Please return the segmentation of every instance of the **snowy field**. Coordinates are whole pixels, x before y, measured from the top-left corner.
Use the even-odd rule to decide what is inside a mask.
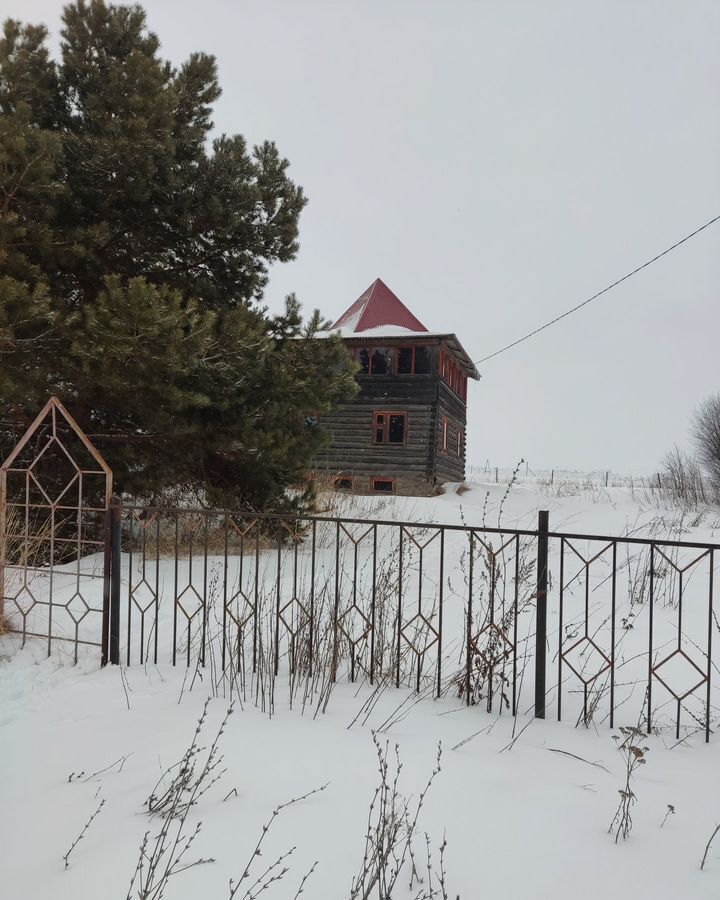
[[[264,900],[296,898],[304,875],[317,863],[300,896],[320,900],[353,899],[352,886],[362,867],[369,807],[380,778],[373,731],[382,748],[390,741],[390,783],[396,743],[402,763],[397,789],[414,807],[433,770],[442,743],[441,767],[420,809],[412,851],[422,884],[411,878],[410,856],[391,894],[393,900],[444,895],[436,876],[427,876],[426,833],[436,874],[444,837],[445,894],[450,898],[574,898],[720,897],[720,834],[709,850],[703,872],[699,867],[708,840],[720,818],[720,736],[706,744],[698,729],[683,730],[679,742],[670,726],[633,741],[646,761],[633,772],[633,827],[626,841],[608,833],[626,782],[627,754],[619,726],[635,726],[637,717],[622,706],[612,730],[606,721],[576,728],[574,716],[561,723],[530,718],[532,687],[521,699],[518,718],[465,705],[451,692],[415,703],[408,688],[374,691],[361,680],[352,685],[343,679],[335,686],[324,712],[288,702],[288,690],[277,690],[272,715],[249,695],[236,704],[218,744],[222,760],[208,779],[218,778],[190,809],[182,831],[187,837],[203,826],[162,893],[140,893],[136,882],[131,896],[170,900],[227,899],[251,860],[251,867],[234,898],[257,897],[264,882],[250,886],[270,866],[271,883],[260,895]],[[48,659],[44,642],[29,639],[24,649],[13,635],[0,639],[0,720],[3,754],[0,794],[5,814],[0,829],[3,898],[126,898],[144,836],[149,831],[148,857],[165,820],[148,814],[146,800],[163,792],[178,769],[156,787],[164,772],[184,756],[206,701],[211,696],[200,744],[209,747],[230,704],[230,685],[170,665],[164,645],[158,663],[99,669],[96,651],[86,648],[75,667],[60,645]],[[469,491],[425,499],[340,499],[332,513],[441,523],[497,526],[500,507],[502,528],[534,528],[538,509],[549,509],[551,530],[720,542],[720,517],[710,510],[684,512],[618,488],[515,488],[503,503],[504,487],[473,485]],[[284,809],[273,822],[257,857],[252,853],[276,806],[326,785],[322,790]],[[707,621],[707,609],[686,609],[687,629]],[[64,857],[97,809],[98,813],[65,861]],[[171,842],[179,820],[164,825]],[[199,858],[213,861],[179,871]],[[197,756],[200,771],[208,751]],[[276,868],[273,862],[292,849]]]

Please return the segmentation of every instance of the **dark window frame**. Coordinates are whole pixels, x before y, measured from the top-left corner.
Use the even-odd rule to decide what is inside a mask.
[[[408,441],[408,414],[406,411],[394,410],[374,410],[372,416],[372,446],[405,447]],[[391,416],[398,416],[402,417],[404,421],[403,428],[403,442],[389,442],[390,420]],[[382,440],[377,441],[377,432],[382,427],[383,435]],[[377,420],[379,416],[384,416],[382,425],[379,425]]]
[[[371,493],[375,494],[375,493],[379,494],[392,495],[396,494],[397,484],[395,476],[371,476]],[[392,487],[391,491],[376,490],[376,482],[390,483]]]
[[[399,345],[396,349],[396,360],[394,372],[396,375],[409,376],[425,375],[429,376],[433,374],[432,346],[425,344],[417,344],[413,345]],[[428,365],[428,371],[417,373],[417,353],[418,349],[424,350],[428,351],[429,356]],[[412,355],[411,371],[407,372],[400,372],[400,354],[403,350],[407,350],[411,351]]]

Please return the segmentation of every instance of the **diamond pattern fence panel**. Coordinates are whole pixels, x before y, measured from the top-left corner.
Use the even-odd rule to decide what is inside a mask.
[[[45,639],[48,652],[66,650],[76,663],[80,646],[100,647],[103,661],[106,657],[109,592],[109,556],[107,550],[108,509],[112,490],[112,471],[58,399],[52,397],[0,468],[0,607],[11,631],[21,635],[23,644],[28,637]]]
[[[340,680],[369,684],[374,690],[405,688],[415,696],[446,697],[502,715],[546,715],[585,726],[635,724],[682,733],[698,729],[708,738],[717,725],[718,671],[713,662],[713,632],[717,630],[713,597],[717,545],[594,535],[548,533],[546,560],[541,559],[540,530],[493,529],[439,524],[322,517],[293,519],[210,510],[121,508],[122,655],[126,663],[169,662],[208,671],[215,685],[232,682],[240,692],[272,695],[281,678],[293,702],[316,703]],[[538,590],[542,565],[547,567],[547,596]]]

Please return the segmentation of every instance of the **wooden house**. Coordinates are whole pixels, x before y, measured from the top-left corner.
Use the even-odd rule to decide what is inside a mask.
[[[478,370],[453,333],[429,331],[381,280],[377,279],[334,324],[331,332],[340,332],[346,346],[359,366],[357,377],[360,389],[354,400],[335,409],[322,423],[332,435],[332,441],[315,460],[316,473],[331,479],[336,489],[366,493],[428,494],[439,484],[464,480],[465,471],[467,379],[479,379]]]

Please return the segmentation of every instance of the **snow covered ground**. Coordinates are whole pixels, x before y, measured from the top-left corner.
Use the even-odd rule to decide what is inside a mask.
[[[292,900],[312,862],[318,863],[301,896],[318,900],[347,899],[363,858],[369,805],[380,776],[371,730],[400,749],[400,792],[415,799],[427,782],[442,742],[441,768],[421,811],[414,851],[423,869],[427,831],[436,867],[444,834],[448,898],[607,898],[719,897],[720,891],[720,834],[710,849],[703,872],[699,863],[720,814],[720,738],[683,732],[679,743],[670,729],[637,740],[647,761],[634,772],[633,828],[626,842],[608,834],[624,786],[627,754],[617,749],[624,736],[606,724],[576,729],[573,722],[533,721],[523,703],[519,719],[463,705],[451,692],[443,699],[412,702],[410,691],[389,688],[374,696],[369,685],[338,682],[324,713],[287,704],[287,691],[278,690],[272,717],[248,700],[236,704],[220,742],[225,772],[189,812],[185,832],[203,825],[184,862],[211,857],[214,861],[175,874],[162,895],[168,900],[229,897],[228,879],[239,879],[275,806],[326,784],[326,789],[284,810],[273,824],[251,871],[258,874],[293,846],[286,875],[263,892],[262,899]],[[21,651],[16,636],[0,638],[0,734],[2,738],[0,853],[3,898],[126,898],[144,834],[162,829],[161,817],[149,817],[144,804],[164,771],[182,757],[210,694],[203,746],[210,744],[229,705],[228,685],[213,688],[208,672],[191,680],[183,667],[145,665],[99,670],[95,651],[86,650],[75,667],[60,650],[48,660],[43,642],[30,640]],[[538,508],[550,509],[551,529],[602,534],[632,533],[718,542],[720,525],[714,512],[684,513],[620,489],[538,491],[522,487],[513,490],[501,509],[503,527],[533,528]],[[342,498],[334,512],[449,523],[496,526],[505,487],[477,485],[468,492],[418,500]],[[407,870],[392,893],[394,900],[419,896],[422,886],[409,887]],[[63,858],[103,799],[103,806],[65,862]],[[635,726],[637,719],[619,712],[616,726]],[[235,895],[239,900],[254,874]]]

